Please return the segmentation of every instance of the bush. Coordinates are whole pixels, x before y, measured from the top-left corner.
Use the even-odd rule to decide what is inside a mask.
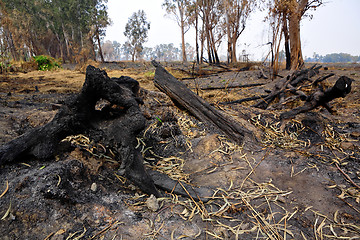
[[[11,71],[12,67],[11,64],[2,62],[0,62],[0,72],[1,74],[5,72]]]
[[[38,70],[45,71],[61,68],[61,64],[53,58],[48,56],[40,55],[39,56],[35,56],[34,59],[38,66]]]

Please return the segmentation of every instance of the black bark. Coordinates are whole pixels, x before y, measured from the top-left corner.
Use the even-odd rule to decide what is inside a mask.
[[[189,89],[163,68],[160,64],[153,60],[152,63],[156,68],[155,76],[154,81],[156,87],[166,94],[177,104],[188,110],[192,114],[196,117],[203,122],[214,126],[223,132],[231,139],[240,144],[242,144],[244,140],[245,135],[252,135],[250,131],[244,128],[239,125],[233,120],[225,116],[220,112],[213,107],[207,102],[201,98]]]
[[[320,70],[321,66],[317,66],[315,65],[310,68],[299,71],[296,71],[292,74],[280,80],[280,81],[276,83],[274,88],[269,95],[268,95],[259,102],[252,106],[258,108],[265,109],[277,98],[283,97],[285,92],[296,87],[300,85],[306,81],[310,81],[310,78],[314,76],[319,73],[319,68]]]
[[[31,155],[41,159],[46,159],[52,157],[59,146],[59,142],[67,136],[84,132],[89,129],[94,127],[101,121],[107,121],[111,116],[95,110],[96,103],[101,99],[105,99],[113,105],[118,106],[116,112],[112,114],[112,118],[105,129],[95,129],[104,133],[106,141],[114,147],[117,153],[116,158],[121,162],[120,171],[123,174],[143,191],[149,194],[160,195],[155,187],[152,179],[146,172],[143,165],[143,159],[139,150],[135,149],[136,143],[136,135],[145,128],[145,119],[138,104],[142,102],[137,96],[139,88],[139,83],[130,77],[108,78],[106,72],[89,65],[86,70],[86,80],[80,93],[75,97],[68,100],[59,110],[51,122],[43,126],[28,132],[0,147],[0,165],[10,162],[24,155]]]
[[[300,113],[306,112],[321,106],[325,107],[330,113],[334,113],[329,103],[331,101],[335,99],[340,97],[344,98],[351,90],[351,84],[353,80],[345,76],[341,76],[336,82],[333,87],[326,90],[320,88],[312,94],[304,99],[306,100],[304,105],[286,112],[282,113],[280,116],[281,119],[286,119],[291,118],[295,116]]]

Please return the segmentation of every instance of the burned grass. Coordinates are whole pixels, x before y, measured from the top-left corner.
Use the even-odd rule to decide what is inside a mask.
[[[255,110],[245,106],[220,106],[226,113],[249,125],[259,140],[259,148],[249,149],[235,144],[175,106],[164,94],[157,92],[152,84],[152,70],[125,69],[108,71],[110,76],[128,75],[140,81],[140,85],[148,90],[141,90],[145,103],[142,109],[147,120],[147,128],[137,136],[138,146],[147,162],[148,167],[166,174],[183,184],[211,187],[213,192],[206,202],[196,201],[190,196],[186,198],[169,192],[157,200],[159,209],[155,211],[149,209],[148,196],[144,195],[126,179],[115,171],[118,165],[110,148],[85,135],[68,137],[64,142],[70,143],[72,150],[47,162],[31,161],[25,158],[14,164],[1,167],[0,198],[0,217],[3,222],[0,232],[9,239],[19,236],[40,239],[355,239],[360,238],[360,205],[359,176],[359,140],[358,83],[354,88],[348,99],[338,99],[334,105],[339,114],[334,116],[320,110],[280,123],[278,117],[282,110]],[[31,78],[43,77],[38,94],[49,93],[40,109],[48,114],[59,96],[68,91],[75,92],[82,87],[84,76],[79,73],[70,74],[65,85],[60,72],[52,73],[32,73]],[[2,85],[2,113],[7,118],[12,117],[14,123],[24,123],[3,125],[10,128],[25,126],[29,112],[14,111],[25,107],[25,102],[31,102],[24,96],[35,93],[20,92],[24,89],[32,90],[33,86],[26,79],[26,73],[23,80],[12,78],[15,83],[11,98],[6,96],[10,85]],[[209,102],[216,103],[227,99],[235,99],[263,93],[255,87],[250,89],[212,90],[212,93],[202,92]],[[38,101],[32,101],[33,106],[27,106],[28,111],[37,112],[40,105]],[[214,82],[225,79],[228,73],[211,78]],[[7,101],[12,98],[19,102],[16,108]],[[54,84],[51,88],[45,88],[46,82]],[[9,134],[14,138],[22,131]],[[248,77],[257,75],[254,73],[246,73]]]

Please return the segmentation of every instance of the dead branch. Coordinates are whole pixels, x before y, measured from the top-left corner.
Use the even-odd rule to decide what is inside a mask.
[[[306,112],[321,106],[325,107],[328,111],[332,113],[333,111],[329,103],[331,101],[335,99],[340,97],[344,98],[351,90],[351,84],[353,80],[345,76],[341,76],[336,82],[334,86],[326,90],[320,88],[312,94],[310,96],[306,97],[306,101],[304,105],[296,108],[287,112],[282,113],[280,116],[281,119],[286,119],[291,118],[300,113]]]

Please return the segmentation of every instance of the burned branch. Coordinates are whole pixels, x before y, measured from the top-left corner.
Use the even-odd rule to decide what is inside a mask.
[[[304,100],[306,100],[304,105],[296,108],[287,112],[282,113],[280,116],[281,119],[287,119],[295,116],[300,113],[306,112],[321,106],[325,107],[330,113],[334,113],[332,109],[329,102],[335,99],[340,97],[344,98],[351,90],[351,84],[353,80],[345,76],[341,76],[336,82],[334,86],[326,90],[320,87],[317,91],[308,96],[304,94],[302,95]]]
[[[296,71],[292,74],[282,79],[278,82],[276,83],[274,88],[268,96],[267,96],[258,103],[252,106],[258,108],[265,109],[277,98],[279,98],[281,103],[281,98],[283,98],[285,94],[285,92],[297,87],[299,85],[306,81],[310,81],[310,78],[314,76],[319,73],[319,68],[320,70],[321,66],[317,66],[315,65],[310,68],[299,71]]]

